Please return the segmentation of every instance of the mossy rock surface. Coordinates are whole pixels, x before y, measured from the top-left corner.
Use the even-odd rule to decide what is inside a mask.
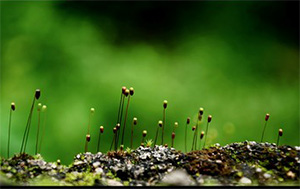
[[[259,143],[246,141],[239,143],[233,143],[222,147],[216,144],[206,149],[184,153],[180,152],[175,149],[162,146],[148,147],[140,147],[134,150],[114,151],[104,154],[100,152],[96,154],[86,153],[81,153],[75,156],[73,161],[69,166],[61,165],[59,161],[55,162],[47,162],[39,155],[33,156],[26,154],[19,154],[7,159],[1,158],[0,182],[3,185],[34,185],[83,186],[133,186],[174,185],[205,185],[223,185],[228,186],[251,185],[286,185],[299,186],[300,158],[300,147],[296,146],[278,146],[268,143]]]

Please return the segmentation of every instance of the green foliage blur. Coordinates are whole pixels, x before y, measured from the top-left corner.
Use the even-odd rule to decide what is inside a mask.
[[[299,15],[298,2],[115,2],[16,2],[1,2],[1,155],[6,158],[9,111],[11,102],[16,102],[16,111],[13,112],[11,138],[11,155],[20,151],[21,143],[35,89],[41,88],[40,102],[47,105],[45,132],[41,154],[48,161],[59,159],[65,164],[70,163],[76,154],[84,151],[85,137],[89,120],[90,107],[96,109],[91,124],[91,141],[88,149],[95,154],[99,127],[105,126],[100,149],[104,152],[108,151],[113,137],[112,128],[116,125],[121,86],[134,87],[135,93],[130,102],[125,142],[125,149],[130,143],[130,128],[133,117],[138,117],[138,124],[134,130],[134,144],[136,148],[140,143],[143,129],[148,131],[146,139],[154,139],[158,121],[162,119],[163,107],[163,100],[167,100],[165,140],[170,144],[174,121],[178,122],[180,126],[176,129],[175,148],[184,151],[185,129],[186,118],[190,116],[192,121],[188,129],[188,148],[191,149],[192,137],[192,127],[195,123],[199,108],[204,107],[204,120],[200,127],[200,131],[205,130],[207,115],[213,115],[209,130],[207,145],[218,143],[222,145],[247,140],[260,141],[266,112],[270,114],[264,141],[276,142],[279,127],[284,131],[280,144],[299,145]],[[28,153],[34,154],[37,128],[37,110],[35,106],[27,149]]]

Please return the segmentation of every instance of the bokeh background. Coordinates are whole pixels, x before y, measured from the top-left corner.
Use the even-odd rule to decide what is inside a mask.
[[[134,145],[138,146],[141,141],[142,130],[146,129],[148,133],[147,138],[154,138],[158,120],[162,119],[162,100],[168,100],[165,141],[170,144],[172,128],[175,121],[179,121],[179,126],[176,130],[175,147],[184,151],[184,133],[186,118],[190,115],[192,122],[188,129],[188,149],[192,142],[192,126],[195,122],[199,107],[203,107],[205,120],[200,129],[204,131],[207,117],[210,113],[213,117],[209,130],[208,145],[215,143],[225,144],[247,140],[260,141],[266,113],[271,113],[265,136],[265,141],[276,142],[278,129],[283,127],[284,133],[280,144],[299,145],[299,2],[132,2],[10,2],[1,2],[1,156],[6,157],[8,123],[10,104],[13,100],[16,104],[16,110],[13,114],[11,140],[11,154],[19,152],[26,123],[35,89],[40,88],[42,92],[39,102],[47,105],[46,129],[41,154],[48,161],[54,161],[59,158],[65,164],[70,163],[76,154],[84,151],[85,138],[91,106],[96,109],[92,122],[90,150],[95,154],[99,125],[105,126],[101,149],[106,152],[111,144],[113,127],[116,123],[121,86],[134,87],[135,93],[131,100],[127,125],[125,146],[129,146],[131,121],[134,116],[139,119],[134,131]],[[37,112],[35,107],[27,149],[28,153],[34,154],[37,126]]]

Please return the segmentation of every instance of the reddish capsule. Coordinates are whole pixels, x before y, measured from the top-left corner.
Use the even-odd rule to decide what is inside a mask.
[[[122,151],[124,149],[124,145],[120,145],[120,150]]]
[[[116,124],[116,129],[119,130],[120,128],[120,124],[118,124],[120,123]]]
[[[204,131],[202,131],[200,137],[201,140],[204,136]]]
[[[176,138],[175,137],[175,133],[173,131],[172,133],[172,139]]]
[[[147,134],[147,131],[145,129],[143,132],[143,136],[144,138]]]
[[[279,129],[279,136],[282,136],[283,134],[283,130],[281,129]]]
[[[162,127],[163,123],[161,120],[158,122],[159,127]]]
[[[196,126],[193,126],[192,129],[193,132],[196,128]]]
[[[268,121],[270,115],[268,114],[266,114],[265,119],[265,121]]]
[[[130,87],[129,92],[132,97],[134,93],[134,91],[133,87]]]
[[[126,88],[124,85],[122,88],[122,94],[125,94]]]
[[[91,135],[86,135],[86,141],[89,142],[90,142],[91,137],[89,136]]]
[[[113,133],[116,133],[117,129],[115,126],[113,129]]]
[[[126,89],[124,95],[125,93],[126,98],[129,94],[129,89]]]
[[[135,116],[133,119],[133,124],[136,125],[137,125],[137,118]]]
[[[14,112],[15,110],[15,103],[13,101],[11,104],[11,108]]]
[[[204,110],[201,106],[201,108],[199,108],[199,114],[202,115],[203,115]]]
[[[163,145],[166,147],[168,147],[168,144]]]
[[[167,102],[168,104],[167,100],[164,100],[163,105],[164,109],[168,108],[167,107]]]
[[[212,119],[212,116],[210,114],[208,117],[208,122],[210,123]]]
[[[102,126],[100,126],[100,132],[103,133],[104,131],[104,127]]]
[[[40,97],[41,93],[40,89],[36,89],[35,94],[35,98],[38,100]]]
[[[144,143],[141,143],[141,146],[144,147]]]
[[[191,123],[190,122],[190,117],[188,117],[187,120],[187,124]]]

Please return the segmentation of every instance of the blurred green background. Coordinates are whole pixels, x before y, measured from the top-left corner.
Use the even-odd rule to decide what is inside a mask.
[[[192,125],[194,125],[199,107],[204,107],[205,122],[199,129],[205,130],[206,118],[210,113],[213,117],[209,131],[208,144],[218,143],[222,145],[247,140],[260,141],[266,113],[271,113],[265,136],[265,141],[276,142],[278,129],[283,127],[284,133],[280,144],[299,145],[299,6],[298,2],[110,2],[1,2],[1,156],[6,156],[9,111],[12,100],[16,103],[16,110],[13,114],[11,140],[11,154],[19,152],[26,123],[35,89],[40,88],[42,92],[39,102],[47,105],[46,131],[41,154],[48,161],[54,161],[59,158],[66,164],[71,162],[75,154],[84,151],[84,147],[89,115],[91,106],[96,109],[92,122],[90,149],[95,154],[99,126],[103,125],[105,129],[101,149],[106,152],[111,144],[113,127],[116,123],[121,86],[134,87],[135,93],[131,100],[127,125],[125,147],[130,144],[130,131],[131,121],[134,116],[139,119],[134,131],[134,145],[138,146],[141,141],[142,130],[146,129],[148,133],[147,138],[154,138],[158,120],[162,119],[162,100],[168,100],[165,141],[170,144],[172,128],[175,121],[180,122],[176,132],[175,145],[177,149],[184,150],[184,133],[186,118],[190,115],[192,122],[188,129],[188,149],[192,142]],[[37,125],[37,112],[35,108],[27,148],[28,153],[34,154]]]

